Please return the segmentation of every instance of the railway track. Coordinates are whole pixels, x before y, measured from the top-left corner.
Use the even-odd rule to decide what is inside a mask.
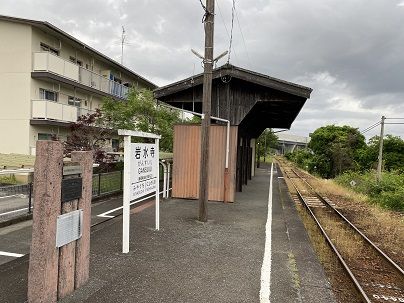
[[[296,194],[292,196],[296,203],[302,203],[315,221],[326,240],[337,257],[362,298],[363,302],[404,302],[404,271],[386,254],[380,249],[369,239],[339,211],[336,208],[332,201],[326,197],[321,196],[299,172],[290,168],[283,167],[284,173],[296,190]]]

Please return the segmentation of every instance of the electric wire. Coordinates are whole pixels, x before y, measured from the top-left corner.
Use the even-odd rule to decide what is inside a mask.
[[[252,69],[251,59],[247,48],[244,36],[241,25],[239,20],[238,13],[235,7],[235,13],[238,25],[241,35],[244,46],[247,56],[249,68]]]
[[[227,63],[228,64],[230,63],[231,53],[232,44],[233,38],[234,20],[235,10],[235,0],[233,0],[232,10],[231,25],[230,35],[229,46],[228,56]]]
[[[218,7],[220,17],[226,31],[228,37],[230,40],[230,36],[229,31],[224,20],[224,19],[221,8],[220,7],[219,2],[218,0],[216,1],[217,9]],[[239,61],[239,59],[236,50],[232,44],[231,48],[233,52],[235,58],[238,63]]]
[[[361,131],[360,133],[362,134],[367,132],[373,129],[382,123],[379,121],[377,122]]]
[[[362,130],[361,132],[367,131],[369,128],[369,130],[377,126],[382,122],[379,121],[375,123]]]

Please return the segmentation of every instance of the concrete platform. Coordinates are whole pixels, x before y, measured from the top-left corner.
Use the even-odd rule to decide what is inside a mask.
[[[96,226],[92,229],[91,246],[90,280],[88,284],[61,302],[237,302],[335,302],[322,269],[311,247],[306,233],[283,181],[279,172],[275,170],[273,181],[273,191],[270,254],[270,271],[262,269],[266,238],[265,234],[268,211],[268,199],[269,173],[268,169],[259,169],[255,178],[238,194],[235,204],[209,203],[208,208],[209,223],[200,223],[196,219],[198,209],[196,201],[174,199],[161,203],[161,216],[160,231],[154,231],[154,207],[149,207],[131,217],[130,254],[121,254],[122,218],[118,217]],[[26,298],[26,288],[28,257],[24,256],[0,266],[0,302],[24,302]],[[261,272],[270,272],[270,300],[260,299],[262,279]]]

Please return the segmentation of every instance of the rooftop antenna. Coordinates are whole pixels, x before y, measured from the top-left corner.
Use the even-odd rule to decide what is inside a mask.
[[[124,26],[122,26],[122,30],[121,45],[121,65],[123,65],[123,61],[124,45],[126,37],[126,34]]]

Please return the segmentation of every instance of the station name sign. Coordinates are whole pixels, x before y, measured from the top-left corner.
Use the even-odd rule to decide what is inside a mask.
[[[157,144],[141,143],[131,143],[131,182],[130,199],[134,200],[151,193],[156,192],[158,182],[157,178],[158,160],[159,158]]]

